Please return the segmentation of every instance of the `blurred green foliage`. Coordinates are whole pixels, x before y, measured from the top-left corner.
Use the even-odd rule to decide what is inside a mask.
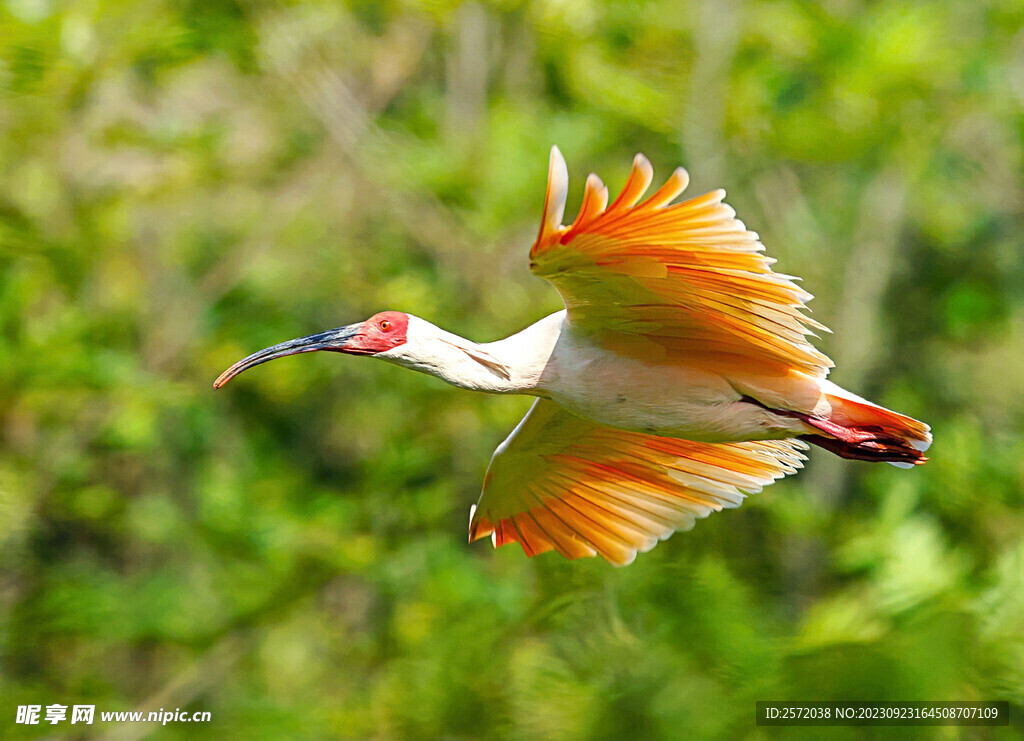
[[[894,738],[893,728],[759,729],[752,724],[757,699],[1010,699],[1016,715],[1012,729],[901,729],[900,738],[1018,738],[1024,706],[1024,186],[1024,11],[1017,0],[902,2],[495,0],[486,3],[38,0],[8,0],[0,11],[0,736],[82,735],[81,726],[13,726],[18,703],[90,703],[102,710],[180,708],[212,711],[211,724],[91,726],[113,738],[418,739]],[[527,399],[472,396],[392,366],[325,354],[269,363],[214,394],[209,383],[229,363],[265,345],[360,319],[384,308],[412,311],[478,341],[500,338],[560,307],[555,292],[528,274],[525,254],[539,219],[549,145],[566,152],[575,200],[590,169],[620,186],[636,151],[644,151],[662,175],[685,163],[697,192],[719,186],[787,272],[804,276],[817,317],[837,330],[819,344],[836,359],[835,381],[933,424],[932,462],[914,472],[837,460],[816,449],[806,471],[662,544],[624,569],[465,543],[466,518],[491,452],[529,405]]]

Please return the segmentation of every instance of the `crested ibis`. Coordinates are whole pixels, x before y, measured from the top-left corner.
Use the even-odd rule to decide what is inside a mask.
[[[285,356],[320,350],[370,356],[429,374],[466,390],[536,396],[533,406],[491,458],[479,499],[470,512],[469,541],[490,535],[495,547],[517,541],[529,557],[553,549],[568,558],[599,555],[619,566],[713,511],[739,506],[744,496],[801,467],[808,441],[845,458],[887,462],[906,468],[922,463],[931,438],[928,425],[867,401],[825,379],[833,363],[806,339],[825,327],[802,312],[811,297],[788,276],[773,272],[756,233],[747,230],[718,190],[673,204],[689,182],[681,167],[654,194],[641,201],[654,176],[648,159],[638,154],[621,193],[609,206],[607,189],[595,174],[588,177],[578,217],[568,226],[561,225],[569,185],[565,161],[556,146],[552,150],[540,232],[530,250],[530,270],[556,287],[566,308],[505,339],[479,345],[401,311],[383,311],[364,321],[275,345],[236,362],[215,381],[215,389],[252,366]]]

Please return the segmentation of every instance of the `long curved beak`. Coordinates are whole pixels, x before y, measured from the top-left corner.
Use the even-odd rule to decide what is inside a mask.
[[[319,351],[347,352],[344,345],[360,331],[363,323],[357,323],[281,343],[257,352],[235,363],[221,374],[213,384],[214,389],[218,389],[242,372],[257,365],[279,358],[291,355]]]

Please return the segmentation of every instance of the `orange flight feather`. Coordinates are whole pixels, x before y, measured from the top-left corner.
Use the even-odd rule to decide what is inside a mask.
[[[580,213],[569,228],[561,225],[568,182],[566,166],[556,147],[552,149],[543,221],[538,237],[530,252],[532,271],[551,282],[563,297],[573,326],[608,338],[611,333],[638,334],[663,347],[668,359],[677,354],[708,354],[727,346],[752,363],[771,361],[785,363],[815,377],[824,377],[833,363],[805,339],[813,330],[828,331],[823,325],[802,313],[811,295],[797,286],[793,277],[773,272],[756,233],[749,231],[723,201],[726,192],[718,190],[672,205],[688,184],[687,172],[680,167],[648,200],[639,201],[653,180],[653,168],[643,155],[638,155],[622,192],[607,209],[607,191],[595,175],[588,177]]]
[[[747,493],[752,493],[802,466],[804,444],[795,440],[710,444],[625,431],[600,425],[573,415],[551,401],[538,399],[508,440],[497,449],[488,470],[480,500],[471,512],[470,541],[490,535],[495,547],[517,541],[529,557],[553,549],[568,558],[598,555],[617,565],[630,564],[638,551],[646,551],[676,531],[690,529],[696,520],[714,511],[738,506]]]

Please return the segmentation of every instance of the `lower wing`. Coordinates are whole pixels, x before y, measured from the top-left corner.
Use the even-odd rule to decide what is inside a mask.
[[[677,530],[691,529],[696,518],[740,505],[746,493],[752,493],[803,466],[805,443],[790,440],[711,444],[630,432],[600,425],[576,416],[549,400],[538,399],[509,437],[497,448],[486,474],[481,498],[471,511],[469,534],[471,542],[490,534],[495,547],[517,541],[529,557],[553,549],[569,558],[599,555],[616,565],[630,564],[638,551],[647,551]]]

